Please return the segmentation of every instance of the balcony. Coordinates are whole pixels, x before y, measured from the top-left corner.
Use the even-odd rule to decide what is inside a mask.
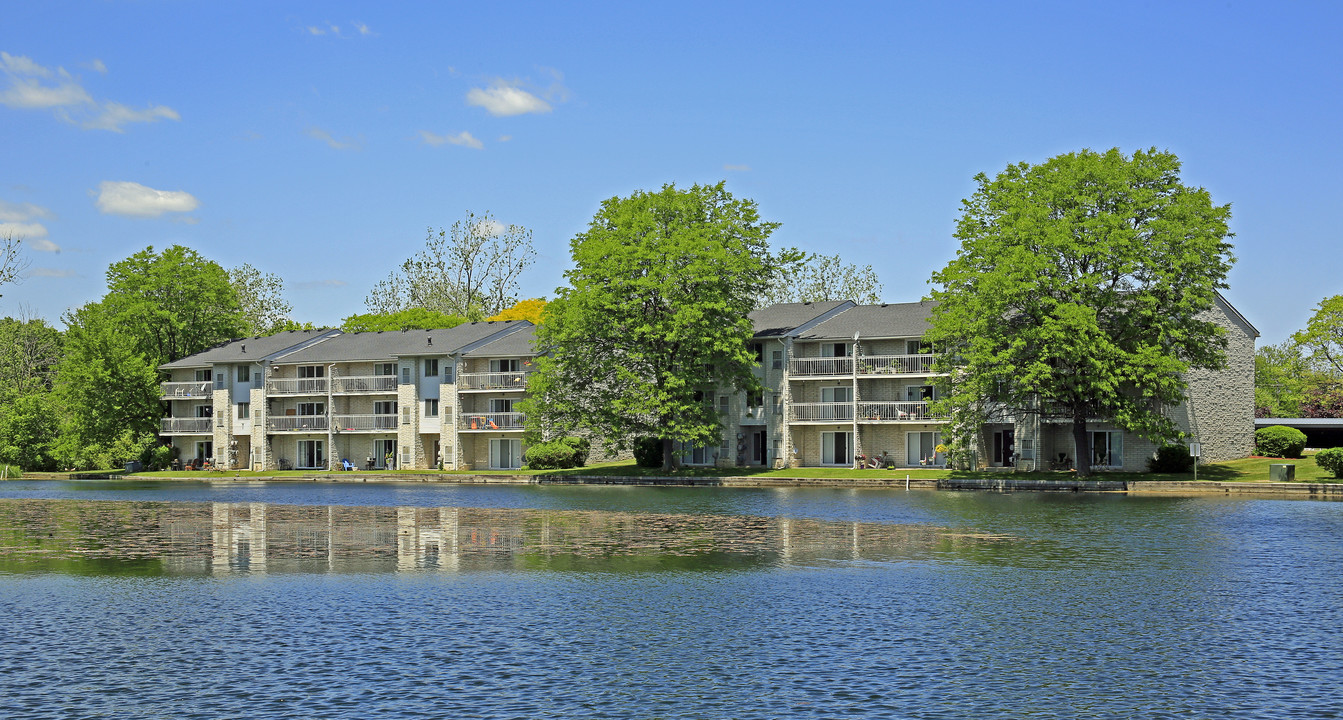
[[[207,398],[212,397],[212,383],[208,381],[192,382],[161,382],[161,399],[168,400],[178,399]]]
[[[789,406],[789,422],[852,422],[854,415],[854,405],[850,402],[824,402],[822,403],[794,403]]]
[[[858,422],[930,422],[947,420],[945,416],[932,414],[928,401],[906,401],[902,402],[858,402]]]
[[[498,412],[496,413],[464,413],[459,431],[467,432],[472,431],[483,432],[503,430],[510,430],[519,431],[524,429],[525,418],[523,413],[517,412]]]
[[[328,378],[302,378],[270,379],[266,380],[266,390],[269,395],[325,395],[328,390]]]
[[[883,375],[932,375],[935,356],[930,354],[925,355],[907,355],[863,356],[858,359],[858,374],[862,376]]]
[[[337,432],[395,432],[398,426],[399,416],[395,414],[335,414],[334,419],[334,426]]]
[[[398,386],[397,375],[378,375],[376,376],[361,376],[335,377],[331,378],[332,394],[384,394],[397,392]]]
[[[853,375],[853,357],[816,357],[814,358],[793,358],[789,360],[788,369],[790,376],[803,377],[818,377],[849,376]]]
[[[213,434],[213,419],[208,417],[187,417],[183,418],[161,418],[161,434],[167,435],[176,434]]]
[[[267,432],[326,432],[328,428],[328,417],[324,415],[295,415],[293,416],[285,416],[271,417],[267,419]]]
[[[491,391],[526,390],[528,372],[488,372],[486,373],[463,373],[458,376],[458,389],[464,391]]]

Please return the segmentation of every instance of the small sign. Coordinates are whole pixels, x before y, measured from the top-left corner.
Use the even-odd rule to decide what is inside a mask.
[[[1201,457],[1201,443],[1197,442],[1191,442],[1189,445],[1189,451],[1191,456],[1196,458]]]

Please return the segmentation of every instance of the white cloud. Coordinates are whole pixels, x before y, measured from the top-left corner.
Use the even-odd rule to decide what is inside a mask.
[[[40,217],[52,217],[52,213],[48,209],[29,203],[10,203],[0,199],[0,222],[19,222]]]
[[[311,34],[317,36],[324,35],[326,34],[326,30],[322,28],[314,26],[309,26],[305,29]]]
[[[136,217],[156,217],[169,212],[189,212],[197,208],[199,203],[195,197],[185,191],[168,191],[156,190],[135,182],[121,181],[105,181],[99,184],[97,204],[101,212]]]
[[[498,137],[498,142],[507,142],[512,139],[512,135],[502,135]]]
[[[96,117],[82,122],[81,126],[87,129],[102,129],[118,132],[124,132],[121,126],[128,123],[137,122],[156,122],[161,119],[180,120],[180,115],[174,110],[165,106],[154,106],[141,110],[134,110],[120,103],[108,102],[103,107],[102,113]]]
[[[335,138],[327,131],[321,128],[313,126],[304,131],[308,136],[324,142],[334,149],[338,150],[359,149],[360,145],[357,139],[348,137],[340,139]]]
[[[502,80],[496,80],[489,89],[473,88],[466,94],[467,105],[482,107],[495,116],[510,116],[533,113],[537,114],[550,112],[552,108],[550,104],[533,94],[520,88],[517,82],[510,83]]]
[[[107,74],[108,70],[106,66],[102,60],[96,58],[84,66],[101,74]]]
[[[367,36],[371,36],[376,34],[369,28],[369,26],[361,22],[354,22],[352,24],[359,33],[360,35]]]
[[[493,219],[478,221],[474,227],[475,232],[484,237],[497,237],[507,229],[505,225]]]
[[[180,120],[179,113],[166,106],[151,106],[143,110],[134,110],[121,103],[110,101],[101,102],[94,99],[78,80],[60,66],[53,70],[38,64],[27,57],[0,52],[0,67],[7,85],[0,90],[0,104],[21,109],[52,109],[59,119],[89,129],[100,129],[123,133],[122,125],[135,122],[155,122],[162,119]],[[87,66],[104,75],[108,69],[101,60],[96,59]]]
[[[724,164],[723,170],[731,172],[743,172],[752,170],[750,166],[742,164]]]
[[[36,238],[45,238],[49,234],[47,228],[40,223],[32,222],[0,222],[0,237],[11,237],[18,238],[29,244]]]
[[[478,139],[473,136],[467,131],[463,131],[455,135],[437,135],[429,131],[421,130],[420,135],[423,142],[433,146],[440,146],[444,144],[452,144],[475,149],[483,149],[483,143]]]
[[[72,270],[64,269],[44,268],[40,267],[30,271],[29,275],[37,277],[66,278],[76,277],[76,273]]]
[[[24,243],[33,249],[39,251],[44,252],[61,253],[61,248],[57,244],[45,237],[25,239]],[[45,227],[42,231],[45,232]]]

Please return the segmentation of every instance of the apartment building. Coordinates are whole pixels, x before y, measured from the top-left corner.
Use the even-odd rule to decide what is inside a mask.
[[[285,333],[269,337],[240,339],[162,366],[171,376],[161,389],[169,410],[160,430],[185,459],[208,459],[217,467],[232,469],[340,469],[347,462],[361,469],[404,468],[516,468],[521,466],[523,417],[512,407],[525,391],[532,360],[533,325],[527,321],[472,322],[449,329],[347,334],[337,330]]]

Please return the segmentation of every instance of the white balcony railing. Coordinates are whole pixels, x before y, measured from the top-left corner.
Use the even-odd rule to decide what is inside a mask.
[[[201,418],[193,417],[184,418],[161,418],[161,434],[208,434],[213,432],[213,423],[212,418],[205,417]]]
[[[394,375],[379,375],[377,376],[359,376],[337,377],[331,378],[333,394],[384,393],[395,393],[398,388],[398,378]]]
[[[488,372],[486,373],[463,373],[458,376],[458,388],[462,390],[526,390],[528,372]]]
[[[328,417],[324,415],[296,415],[292,416],[285,416],[271,417],[267,419],[267,432],[325,432],[328,428]]]
[[[927,375],[932,374],[935,355],[921,355],[862,356],[858,360],[858,374],[863,376],[870,375]]]
[[[395,414],[336,414],[334,418],[334,426],[337,432],[363,432],[394,431],[398,428],[399,416]]]
[[[265,382],[267,393],[273,395],[303,395],[326,394],[328,386],[328,378],[303,378],[269,379]]]
[[[837,376],[853,375],[853,357],[817,357],[815,358],[793,358],[789,360],[789,374],[795,376]]]
[[[189,382],[161,382],[161,399],[170,399],[203,398],[212,396],[212,383],[208,381],[198,382],[193,381]]]
[[[860,422],[883,421],[881,422],[936,421],[947,419],[942,416],[933,414],[930,409],[930,403],[923,401],[907,401],[903,402],[858,402],[858,418]]]
[[[459,430],[474,430],[481,431],[504,430],[521,430],[524,426],[524,414],[519,412],[477,413],[466,412],[462,416],[462,421]]]
[[[849,402],[830,402],[828,403],[794,403],[790,405],[789,421],[800,422],[851,422],[854,417],[854,404]]]

